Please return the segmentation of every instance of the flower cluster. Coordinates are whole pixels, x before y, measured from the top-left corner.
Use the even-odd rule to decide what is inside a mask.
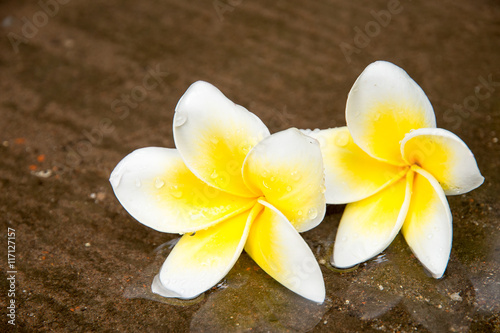
[[[260,119],[241,106],[234,104],[215,87],[205,82],[195,82],[180,99],[173,119],[173,130],[176,149],[151,147],[139,149],[126,156],[116,167],[109,178],[116,196],[125,209],[138,221],[158,231],[183,234],[152,283],[152,291],[166,297],[193,298],[217,284],[232,268],[243,250],[267,273],[287,288],[308,299],[321,303],[325,298],[325,288],[321,270],[312,252],[299,233],[315,227],[324,219],[326,204],[348,203],[337,231],[332,264],[340,268],[353,266],[375,256],[384,250],[401,230],[409,246],[424,266],[438,279],[445,271],[451,250],[452,218],[445,195],[461,194],[478,187],[483,181],[473,155],[463,141],[447,130],[436,128],[434,112],[424,92],[402,69],[390,63],[379,61],[368,66],[355,83],[349,94],[346,109],[347,127],[311,131],[292,128],[272,135]]]

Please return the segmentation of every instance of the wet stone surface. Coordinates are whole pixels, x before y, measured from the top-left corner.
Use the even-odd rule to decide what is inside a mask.
[[[1,331],[36,332],[224,332],[500,332],[500,229],[499,202],[500,72],[497,65],[500,53],[500,8],[494,0],[475,2],[355,1],[286,2],[244,1],[95,1],[91,2],[6,0],[0,4],[0,181],[1,248],[6,254],[9,239],[15,242],[15,261],[1,260],[0,278]],[[179,98],[192,82],[203,79],[219,87],[230,99],[257,114],[273,133],[291,127],[315,129],[345,125],[344,106],[350,88],[366,65],[382,58],[403,67],[426,92],[435,110],[438,126],[452,131],[466,142],[475,155],[486,182],[476,191],[448,198],[453,216],[453,247],[447,271],[441,280],[430,279],[400,235],[384,253],[352,270],[340,271],[328,265],[343,206],[329,206],[323,223],[303,235],[319,261],[325,279],[327,299],[323,305],[312,304],[291,293],[266,275],[245,253],[233,269],[215,288],[192,301],[165,300],[150,293],[149,286],[178,235],[162,234],[141,225],[130,217],[115,199],[108,181],[110,172],[124,156],[135,149],[149,146],[174,147],[172,133],[173,111]],[[15,301],[15,326],[8,324],[11,300]],[[15,269],[14,290],[9,279]]]

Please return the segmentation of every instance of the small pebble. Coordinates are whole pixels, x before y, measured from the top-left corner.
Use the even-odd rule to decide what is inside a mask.
[[[451,294],[450,297],[452,300],[457,301],[462,301],[462,297],[460,296],[458,292]]]
[[[32,174],[40,178],[48,178],[52,175],[52,171],[49,169],[46,170],[34,171],[33,170]]]
[[[85,247],[90,247],[91,245],[88,241],[86,244],[85,242]]]

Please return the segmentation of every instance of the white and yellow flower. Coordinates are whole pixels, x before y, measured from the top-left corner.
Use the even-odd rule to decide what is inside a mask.
[[[444,274],[450,255],[452,239],[452,216],[445,196],[465,193],[481,185],[484,180],[479,171],[474,156],[464,142],[454,134],[444,129],[437,128],[433,109],[423,90],[400,68],[388,62],[378,61],[368,66],[356,81],[349,94],[346,107],[347,126],[309,133],[320,141],[325,167],[326,201],[333,204],[348,203],[339,225],[334,247],[333,264],[341,268],[350,267],[374,257],[385,249],[401,230],[413,253],[435,278],[439,278]]]
[[[318,302],[324,302],[325,288],[321,271],[310,249],[298,233],[311,229],[321,222],[325,214],[324,177],[322,158],[318,142],[293,128],[272,135],[258,117],[228,99],[214,86],[202,81],[193,84],[181,98],[176,108],[173,123],[174,138],[177,149],[151,147],[136,150],[124,158],[116,167],[109,178],[119,202],[134,218],[145,225],[161,232],[184,234],[169,255],[152,285],[152,291],[166,297],[193,298],[215,285],[229,272],[244,249],[262,269],[286,287],[305,298]]]

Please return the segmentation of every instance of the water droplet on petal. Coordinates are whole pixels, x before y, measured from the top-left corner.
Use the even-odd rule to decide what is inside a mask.
[[[326,192],[326,188],[325,185],[321,185],[320,187],[320,191],[321,193],[325,193]]]
[[[271,182],[274,182],[276,180],[274,176],[273,175],[270,179]]]
[[[339,135],[335,138],[335,144],[339,147],[345,147],[349,142],[349,136],[345,133],[343,133]]]
[[[291,192],[292,191],[292,187],[291,186],[287,186],[286,190],[288,191],[286,192]]]
[[[303,214],[302,210],[300,210],[296,213],[300,216]]]
[[[216,172],[215,168],[210,176],[212,179],[216,179],[218,177],[217,170]]]
[[[292,171],[290,175],[291,175],[293,181],[297,181],[300,180],[301,176],[296,170],[294,171]]]
[[[178,112],[177,112],[174,117],[174,126],[177,127],[181,126],[186,123],[187,119],[187,116]]]
[[[433,234],[428,234],[427,237],[428,239],[432,239],[433,238]]]
[[[318,215],[317,209],[315,208],[310,208],[308,212],[308,218],[312,220],[316,218]]]
[[[159,189],[163,187],[165,183],[164,182],[161,178],[156,178],[155,181],[155,186],[158,190]]]
[[[140,185],[142,185],[140,180],[138,177],[135,181],[135,186],[138,188],[142,186]]]
[[[267,182],[264,180],[263,182],[263,186],[268,189],[270,188]]]
[[[183,194],[181,190],[179,189],[177,185],[174,185],[170,187],[170,191],[169,192],[171,196],[177,199],[181,198]]]

